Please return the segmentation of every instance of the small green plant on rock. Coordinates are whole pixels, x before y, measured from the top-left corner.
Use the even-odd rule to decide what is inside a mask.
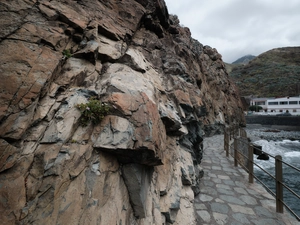
[[[73,139],[69,142],[74,143],[78,143],[77,140]]]
[[[70,49],[65,49],[65,51],[64,49],[62,53],[64,58],[70,58],[72,55]]]
[[[85,103],[78,104],[76,107],[80,110],[81,114],[80,121],[80,125],[85,126],[87,126],[89,122],[92,122],[93,124],[97,124],[108,114],[109,110],[109,106],[106,104],[101,102],[95,98],[91,98],[88,102],[84,104]]]

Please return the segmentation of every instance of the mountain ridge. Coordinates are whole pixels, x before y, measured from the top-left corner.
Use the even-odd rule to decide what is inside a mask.
[[[244,65],[248,63],[250,62],[248,61],[250,61],[256,57],[256,56],[250,54],[243,56],[239,58],[230,64],[244,64]]]

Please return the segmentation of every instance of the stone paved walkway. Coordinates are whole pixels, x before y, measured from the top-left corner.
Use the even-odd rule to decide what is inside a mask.
[[[242,225],[246,224],[265,225],[281,225],[286,224],[295,225],[300,223],[288,213],[282,214],[276,212],[275,202],[274,197],[267,192],[261,185],[256,183],[252,184],[248,184],[248,174],[240,167],[235,167],[231,156],[227,158],[224,150],[223,141],[223,135],[218,135],[204,139],[204,153],[202,162],[202,166],[204,171],[204,176],[201,181],[201,193],[196,197],[194,206],[197,213],[197,225],[212,224],[219,224]]]

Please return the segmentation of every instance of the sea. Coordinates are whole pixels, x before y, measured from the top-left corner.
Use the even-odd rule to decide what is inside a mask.
[[[283,180],[286,185],[296,193],[300,196],[300,131],[289,131],[277,129],[262,128],[250,129],[246,129],[247,135],[252,141],[254,143],[262,146],[262,150],[267,153],[273,156],[280,155],[282,156],[282,161],[297,168],[297,170],[283,163]],[[291,192],[284,188],[284,201],[300,218],[300,199],[294,196]],[[276,193],[275,183],[274,179],[264,172],[258,167],[254,165],[254,174],[264,183],[275,193]],[[254,162],[274,176],[275,176],[275,159],[271,157],[268,161],[262,160],[258,160],[256,155],[254,155]]]

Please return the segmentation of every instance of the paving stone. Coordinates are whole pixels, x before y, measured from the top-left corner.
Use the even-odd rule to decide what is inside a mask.
[[[216,198],[215,201],[216,202],[220,203],[224,203],[226,201],[221,200],[220,198]]]
[[[211,170],[211,166],[207,165],[202,165],[202,168],[207,170]]]
[[[213,215],[214,219],[215,219],[216,223],[222,225],[227,224],[228,219],[228,215],[219,213],[215,213],[214,211]]]
[[[211,216],[208,211],[204,210],[199,210],[201,211],[197,211],[197,213],[204,222],[210,222],[211,218]]]
[[[225,195],[220,195],[219,197],[223,200],[227,202],[236,204],[241,205],[245,205],[245,203],[239,199],[233,196]]]
[[[224,213],[222,214],[227,214],[229,209],[228,205],[223,203],[211,203],[211,209],[213,212]]]
[[[221,170],[223,169],[219,166],[212,166],[212,169],[215,170]]]
[[[217,178],[217,175],[210,173],[208,173],[208,176],[213,178]]]
[[[229,185],[221,184],[216,184],[216,187],[219,188],[230,190],[232,189]]]
[[[202,159],[202,163],[207,163],[211,164],[212,162],[212,161],[208,159],[204,159],[203,161]]]
[[[206,186],[213,187],[215,186],[215,183],[211,181],[206,181],[205,184]]]
[[[248,194],[246,190],[243,188],[238,187],[234,187],[234,191],[237,191],[235,192],[242,194],[246,194],[244,195]]]
[[[218,193],[229,195],[230,195],[234,196],[235,194],[233,191],[225,189],[219,188],[217,188]]]
[[[236,186],[244,188],[246,188],[245,184],[241,182],[237,181],[235,182]]]
[[[231,178],[229,176],[225,175],[217,175],[218,177],[219,178],[223,180],[229,180]]]
[[[222,180],[218,178],[215,178],[211,179],[214,183],[219,184],[223,183],[222,182]]]
[[[216,190],[210,187],[204,187],[206,188],[202,188],[201,191],[202,194],[206,194],[212,196],[218,196],[218,194]],[[202,195],[200,194],[199,194],[200,196]]]
[[[257,195],[257,191],[255,191],[250,189],[246,190],[252,195],[257,197],[255,198],[262,199],[266,199],[261,196],[262,195]]]
[[[200,200],[203,202],[204,202],[210,201],[214,198],[210,196],[205,194],[201,194],[200,196]]]
[[[244,171],[246,170],[238,168],[238,170],[242,173],[246,172]]]
[[[249,215],[255,215],[255,213],[252,209],[252,208],[247,207],[239,205],[229,204],[229,205],[231,208],[233,212],[246,214]]]
[[[276,209],[276,203],[275,199],[271,200],[267,200],[269,199],[265,200],[258,200],[260,201],[262,206],[266,208],[271,207],[275,209]]]
[[[256,199],[248,195],[249,196],[245,195],[241,195],[243,196],[240,196],[240,199],[247,204],[252,205],[257,205],[258,201],[257,203]]]
[[[233,216],[233,218],[242,224],[251,224],[250,222],[245,215],[246,214],[239,213],[235,213],[231,215]]]
[[[223,171],[234,173],[236,173],[236,170],[229,168],[225,167],[224,166]]]
[[[195,209],[198,210],[207,210],[207,206],[204,204],[198,203],[200,204],[195,204]]]
[[[223,180],[223,183],[227,185],[234,186],[235,186],[235,183],[231,180]]]
[[[275,215],[274,217],[273,215],[270,211],[265,208],[261,206],[257,206],[255,207],[254,208],[254,209],[257,215],[271,218],[273,217],[274,219]]]

